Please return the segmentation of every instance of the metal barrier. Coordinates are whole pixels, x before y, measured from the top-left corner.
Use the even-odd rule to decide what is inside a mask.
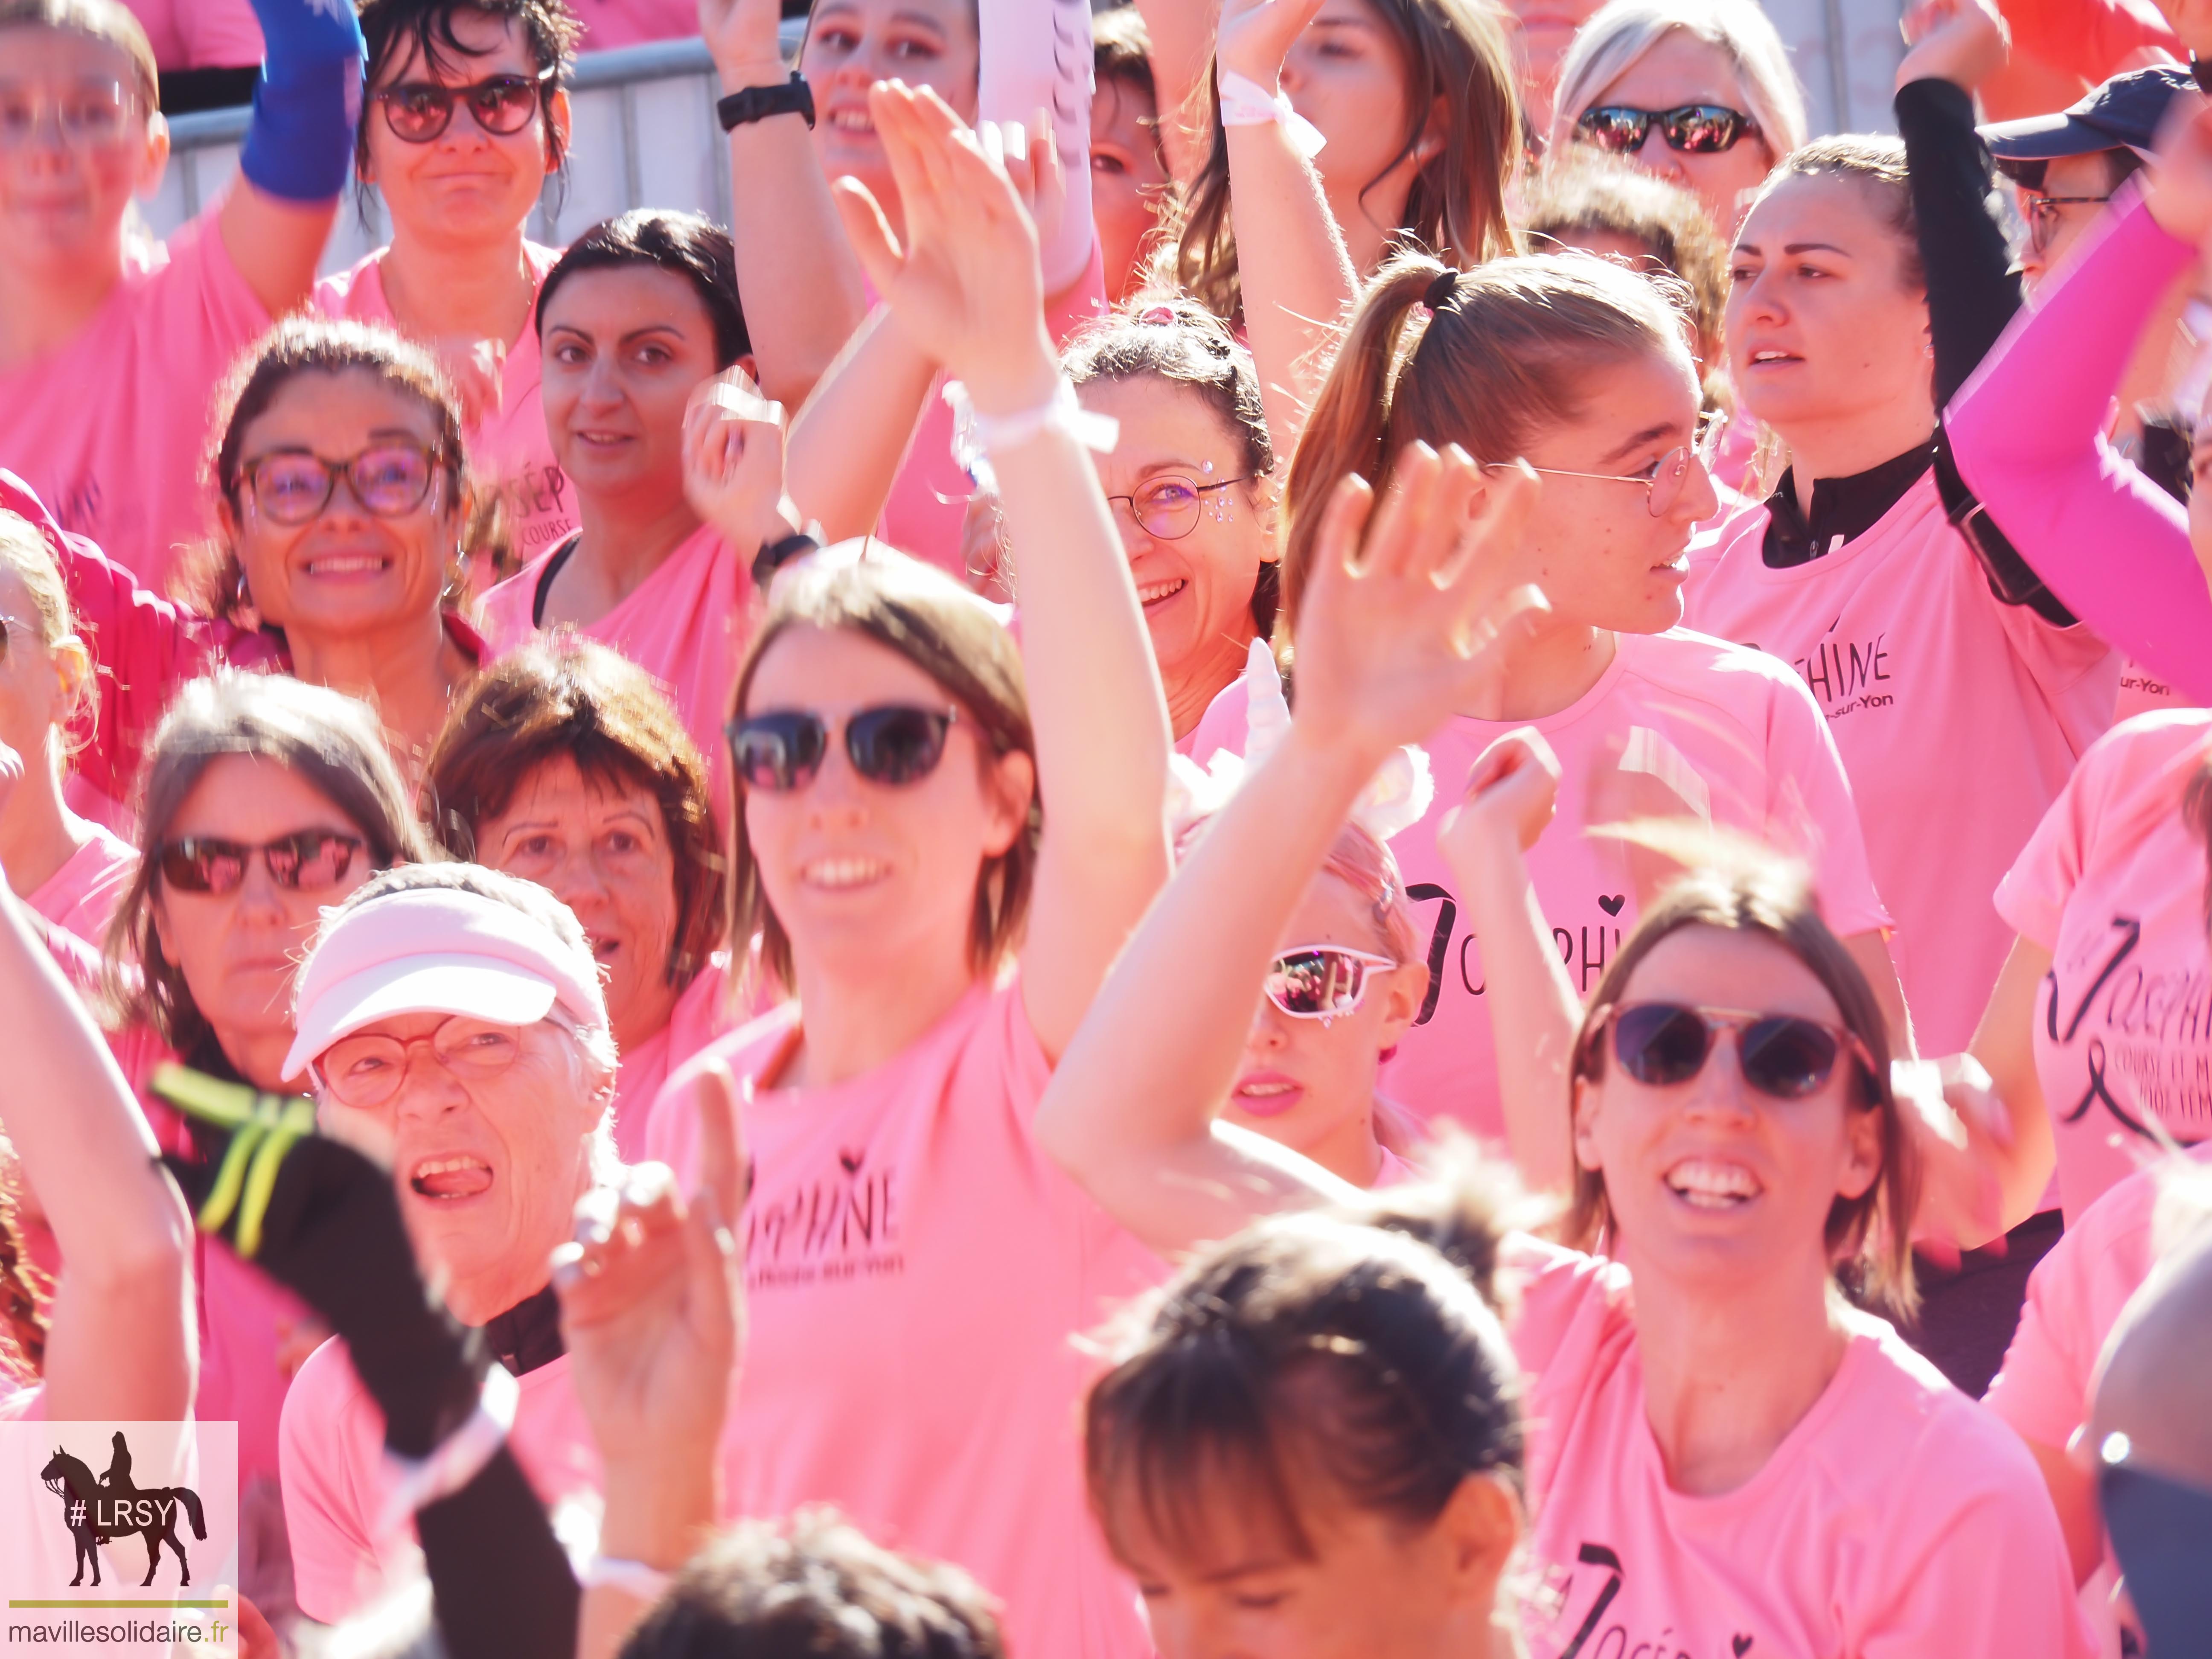
[[[567,82],[574,116],[567,179],[550,179],[526,229],[532,240],[562,246],[593,222],[631,208],[647,205],[699,211],[726,222],[729,210],[728,152],[714,113],[720,88],[704,41],[693,38],[652,42],[581,57]],[[171,121],[172,156],[157,194],[140,205],[154,234],[163,238],[194,218],[234,173],[250,111],[240,108],[182,115]],[[344,202],[321,262],[324,272],[346,269],[389,239],[389,226],[380,200],[371,189]],[[786,23],[787,51],[795,52],[801,19]]]

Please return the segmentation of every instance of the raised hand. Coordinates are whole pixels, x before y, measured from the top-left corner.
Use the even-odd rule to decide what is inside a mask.
[[[1297,708],[1293,733],[1378,763],[1393,747],[1425,739],[1473,697],[1494,667],[1499,642],[1529,628],[1550,607],[1540,592],[1526,583],[1506,592],[1498,571],[1520,539],[1540,486],[1533,471],[1520,464],[1481,470],[1455,445],[1439,453],[1418,441],[1399,453],[1389,491],[1378,507],[1371,487],[1355,474],[1342,480],[1324,508],[1297,637]]]
[[[2212,56],[2212,0],[2154,0],[2158,9],[2191,54],[2201,58]]]
[[[1932,78],[1947,80],[1971,92],[2006,64],[2010,48],[2009,28],[1991,0],[1917,0],[1907,10],[1902,27],[1910,46],[1897,72],[1896,85],[1900,88],[1914,81]]]
[[[1005,166],[932,89],[878,82],[870,91],[870,110],[898,190],[907,237],[903,247],[866,185],[848,177],[834,182],[836,205],[852,245],[877,292],[891,305],[908,336],[965,385],[977,410],[984,415],[1014,414],[1041,406],[1052,396],[1058,376],[1057,357],[1044,326],[1036,232]]]
[[[1323,0],[1223,0],[1216,35],[1216,61],[1222,70],[1245,76],[1272,94],[1279,88],[1280,71],[1291,46],[1319,10]]]
[[[1523,854],[1533,847],[1554,815],[1561,770],[1558,757],[1535,726],[1523,726],[1502,735],[1485,750],[1470,770],[1464,799],[1443,817],[1437,828],[1437,846],[1455,866],[1459,856],[1478,856],[1483,849],[1503,843],[1509,836]]]
[[[1025,127],[1011,122],[987,123],[977,131],[987,151],[1001,162],[1036,229],[1040,248],[1051,246],[1068,208],[1069,192],[1048,112],[1040,108]]]
[[[685,497],[694,510],[744,554],[793,532],[801,522],[786,489],[786,426],[782,404],[766,399],[742,369],[733,367],[700,385],[691,395],[685,415],[682,444]]]
[[[2161,125],[2145,198],[2146,208],[2160,227],[2179,241],[2201,245],[2212,232],[2212,104],[2196,94],[2185,91],[2174,97]]]
[[[779,35],[781,9],[777,0],[697,0],[699,29],[726,90],[733,91],[747,86],[775,84],[783,80],[786,73]]]

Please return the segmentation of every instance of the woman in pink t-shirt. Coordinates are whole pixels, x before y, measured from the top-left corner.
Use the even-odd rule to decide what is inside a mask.
[[[604,971],[610,1022],[621,1060],[614,1100],[614,1141],[625,1163],[643,1159],[649,1111],[670,1073],[727,1026],[733,1011],[724,937],[727,917],[721,853],[708,799],[706,765],[670,706],[644,672],[605,647],[573,637],[522,648],[483,672],[456,706],[425,767],[424,818],[454,854],[539,884],[568,905],[586,930]]]
[[[540,285],[559,252],[528,240],[524,228],[550,179],[563,174],[570,137],[570,105],[559,77],[571,69],[581,26],[564,0],[510,0],[489,9],[459,0],[370,0],[360,15],[367,50],[367,99],[353,162],[362,190],[374,188],[391,224],[391,242],[316,285],[315,305],[326,314],[387,325],[432,349],[460,392],[471,459],[487,492],[496,492],[507,524],[503,561],[471,573],[483,588],[551,550],[578,522],[573,492],[550,445],[540,397],[539,342],[531,322]]]
[[[234,357],[280,314],[305,299],[335,212],[358,103],[361,33],[350,9],[301,0],[256,0],[266,52],[236,181],[203,216],[143,261],[127,252],[125,224],[134,196],[155,185],[169,150],[153,53],[139,22],[113,0],[12,0],[0,13],[11,131],[27,118],[29,135],[0,152],[0,465],[27,477],[68,527],[98,539],[159,590],[179,546],[204,534],[205,501],[197,484],[212,392]]]
[[[899,169],[908,246],[904,255],[855,215],[872,279],[902,319],[970,389],[1024,579],[1020,650],[991,608],[941,572],[879,548],[827,550],[781,575],[736,690],[730,739],[741,792],[731,857],[738,937],[762,933],[762,955],[795,1000],[707,1049],[739,1080],[757,1180],[746,1212],[749,1312],[744,1374],[725,1447],[726,1504],[750,1516],[834,1501],[872,1535],[964,1565],[1006,1604],[1012,1650],[1105,1658],[1147,1651],[1131,1587],[1113,1570],[1085,1514],[1073,1409],[1087,1367],[1069,1339],[1160,1271],[1156,1260],[1076,1191],[1036,1142],[1030,1120],[1048,1076],[1114,955],[1166,874],[1167,718],[1135,591],[1046,333],[1033,235],[1011,182],[934,95],[878,84],[868,108]],[[707,1060],[674,1078],[649,1129],[653,1154],[688,1172],[691,1119],[669,1104]]]
[[[88,939],[99,939],[137,860],[136,850],[104,828],[74,813],[62,798],[75,713],[89,696],[90,656],[73,629],[67,592],[52,550],[36,528],[15,513],[0,508],[0,743],[27,760],[24,773],[0,805],[0,856],[25,903],[48,923]]]
[[[0,498],[45,525],[96,662],[97,709],[75,761],[77,784],[113,806],[131,799],[143,745],[179,685],[218,663],[276,670],[363,697],[374,706],[397,754],[412,771],[483,650],[471,628],[444,607],[458,597],[473,490],[458,408],[442,376],[427,354],[383,329],[294,317],[274,329],[230,379],[209,464],[221,537],[191,577],[190,599],[161,599],[84,539],[60,534],[34,501],[24,504],[0,477]]]

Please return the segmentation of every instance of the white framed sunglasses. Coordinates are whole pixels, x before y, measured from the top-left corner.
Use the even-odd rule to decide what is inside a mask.
[[[1263,994],[1273,1006],[1291,1018],[1321,1020],[1326,1027],[1336,1018],[1354,1012],[1362,1003],[1372,976],[1402,965],[1393,958],[1334,945],[1318,944],[1290,947],[1273,959],[1263,982]]]

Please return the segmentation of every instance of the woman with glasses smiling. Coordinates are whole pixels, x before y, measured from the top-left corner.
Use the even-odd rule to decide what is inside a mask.
[[[1803,143],[1807,135],[1803,94],[1774,26],[1751,0],[1614,0],[1582,27],[1562,66],[1550,137],[1554,147],[1577,141],[1620,155],[1698,194],[1723,237],[1733,235],[1751,193],[1778,161]]]
[[[368,0],[360,16],[368,50],[367,94],[353,161],[361,191],[375,190],[389,216],[392,240],[350,269],[318,283],[314,302],[326,315],[385,325],[423,344],[441,361],[460,397],[469,450],[488,489],[497,489],[510,544],[494,567],[472,573],[480,588],[550,550],[579,521],[574,489],[555,457],[540,400],[541,349],[531,321],[539,289],[560,252],[528,240],[524,228],[549,179],[565,167],[570,107],[559,78],[572,63],[581,26],[564,0]]]

